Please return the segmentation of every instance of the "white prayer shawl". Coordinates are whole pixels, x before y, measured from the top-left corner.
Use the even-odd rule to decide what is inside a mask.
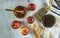
[[[52,3],[50,10],[46,13],[49,14],[53,15],[56,19],[56,22],[54,26],[51,28],[47,28],[46,27],[45,32],[43,36],[45,37],[43,38],[50,38],[49,35],[50,31],[52,35],[52,38],[60,38],[59,35],[60,37],[60,9],[57,5],[55,1],[53,0]],[[56,27],[55,28],[55,26],[56,26]]]

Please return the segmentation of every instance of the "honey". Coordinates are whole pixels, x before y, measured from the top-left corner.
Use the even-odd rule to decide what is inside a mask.
[[[18,18],[22,18],[25,17],[25,16],[27,12],[26,8],[22,6],[17,6],[14,10],[8,9],[5,10],[9,11],[13,11],[15,16]]]

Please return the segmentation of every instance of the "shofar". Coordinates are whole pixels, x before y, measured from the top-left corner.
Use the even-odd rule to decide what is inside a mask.
[[[42,38],[42,37],[38,31],[37,31],[35,23],[33,27],[33,33],[34,31],[35,38]]]

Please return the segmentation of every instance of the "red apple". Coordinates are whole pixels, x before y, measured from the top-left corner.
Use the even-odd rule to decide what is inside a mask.
[[[30,15],[27,19],[27,21],[30,25],[31,24],[34,22],[34,18],[31,16]]]
[[[29,10],[34,11],[36,9],[36,5],[32,3],[31,2],[28,6]]]
[[[23,26],[22,29],[22,33],[23,35],[27,35],[30,31],[30,30],[27,26]]]
[[[13,29],[17,29],[21,26],[21,22],[19,21],[13,21],[11,26]]]

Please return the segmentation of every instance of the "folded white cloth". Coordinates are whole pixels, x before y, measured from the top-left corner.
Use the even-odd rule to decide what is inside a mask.
[[[50,31],[53,37],[54,38],[60,38],[59,34],[60,36],[60,9],[57,5],[55,1],[54,0],[51,2],[53,2],[51,6],[51,9],[46,13],[49,14],[53,15],[56,19],[56,23],[55,24],[52,28],[46,28],[44,32],[44,36],[43,34],[44,38],[49,38],[49,35]]]

